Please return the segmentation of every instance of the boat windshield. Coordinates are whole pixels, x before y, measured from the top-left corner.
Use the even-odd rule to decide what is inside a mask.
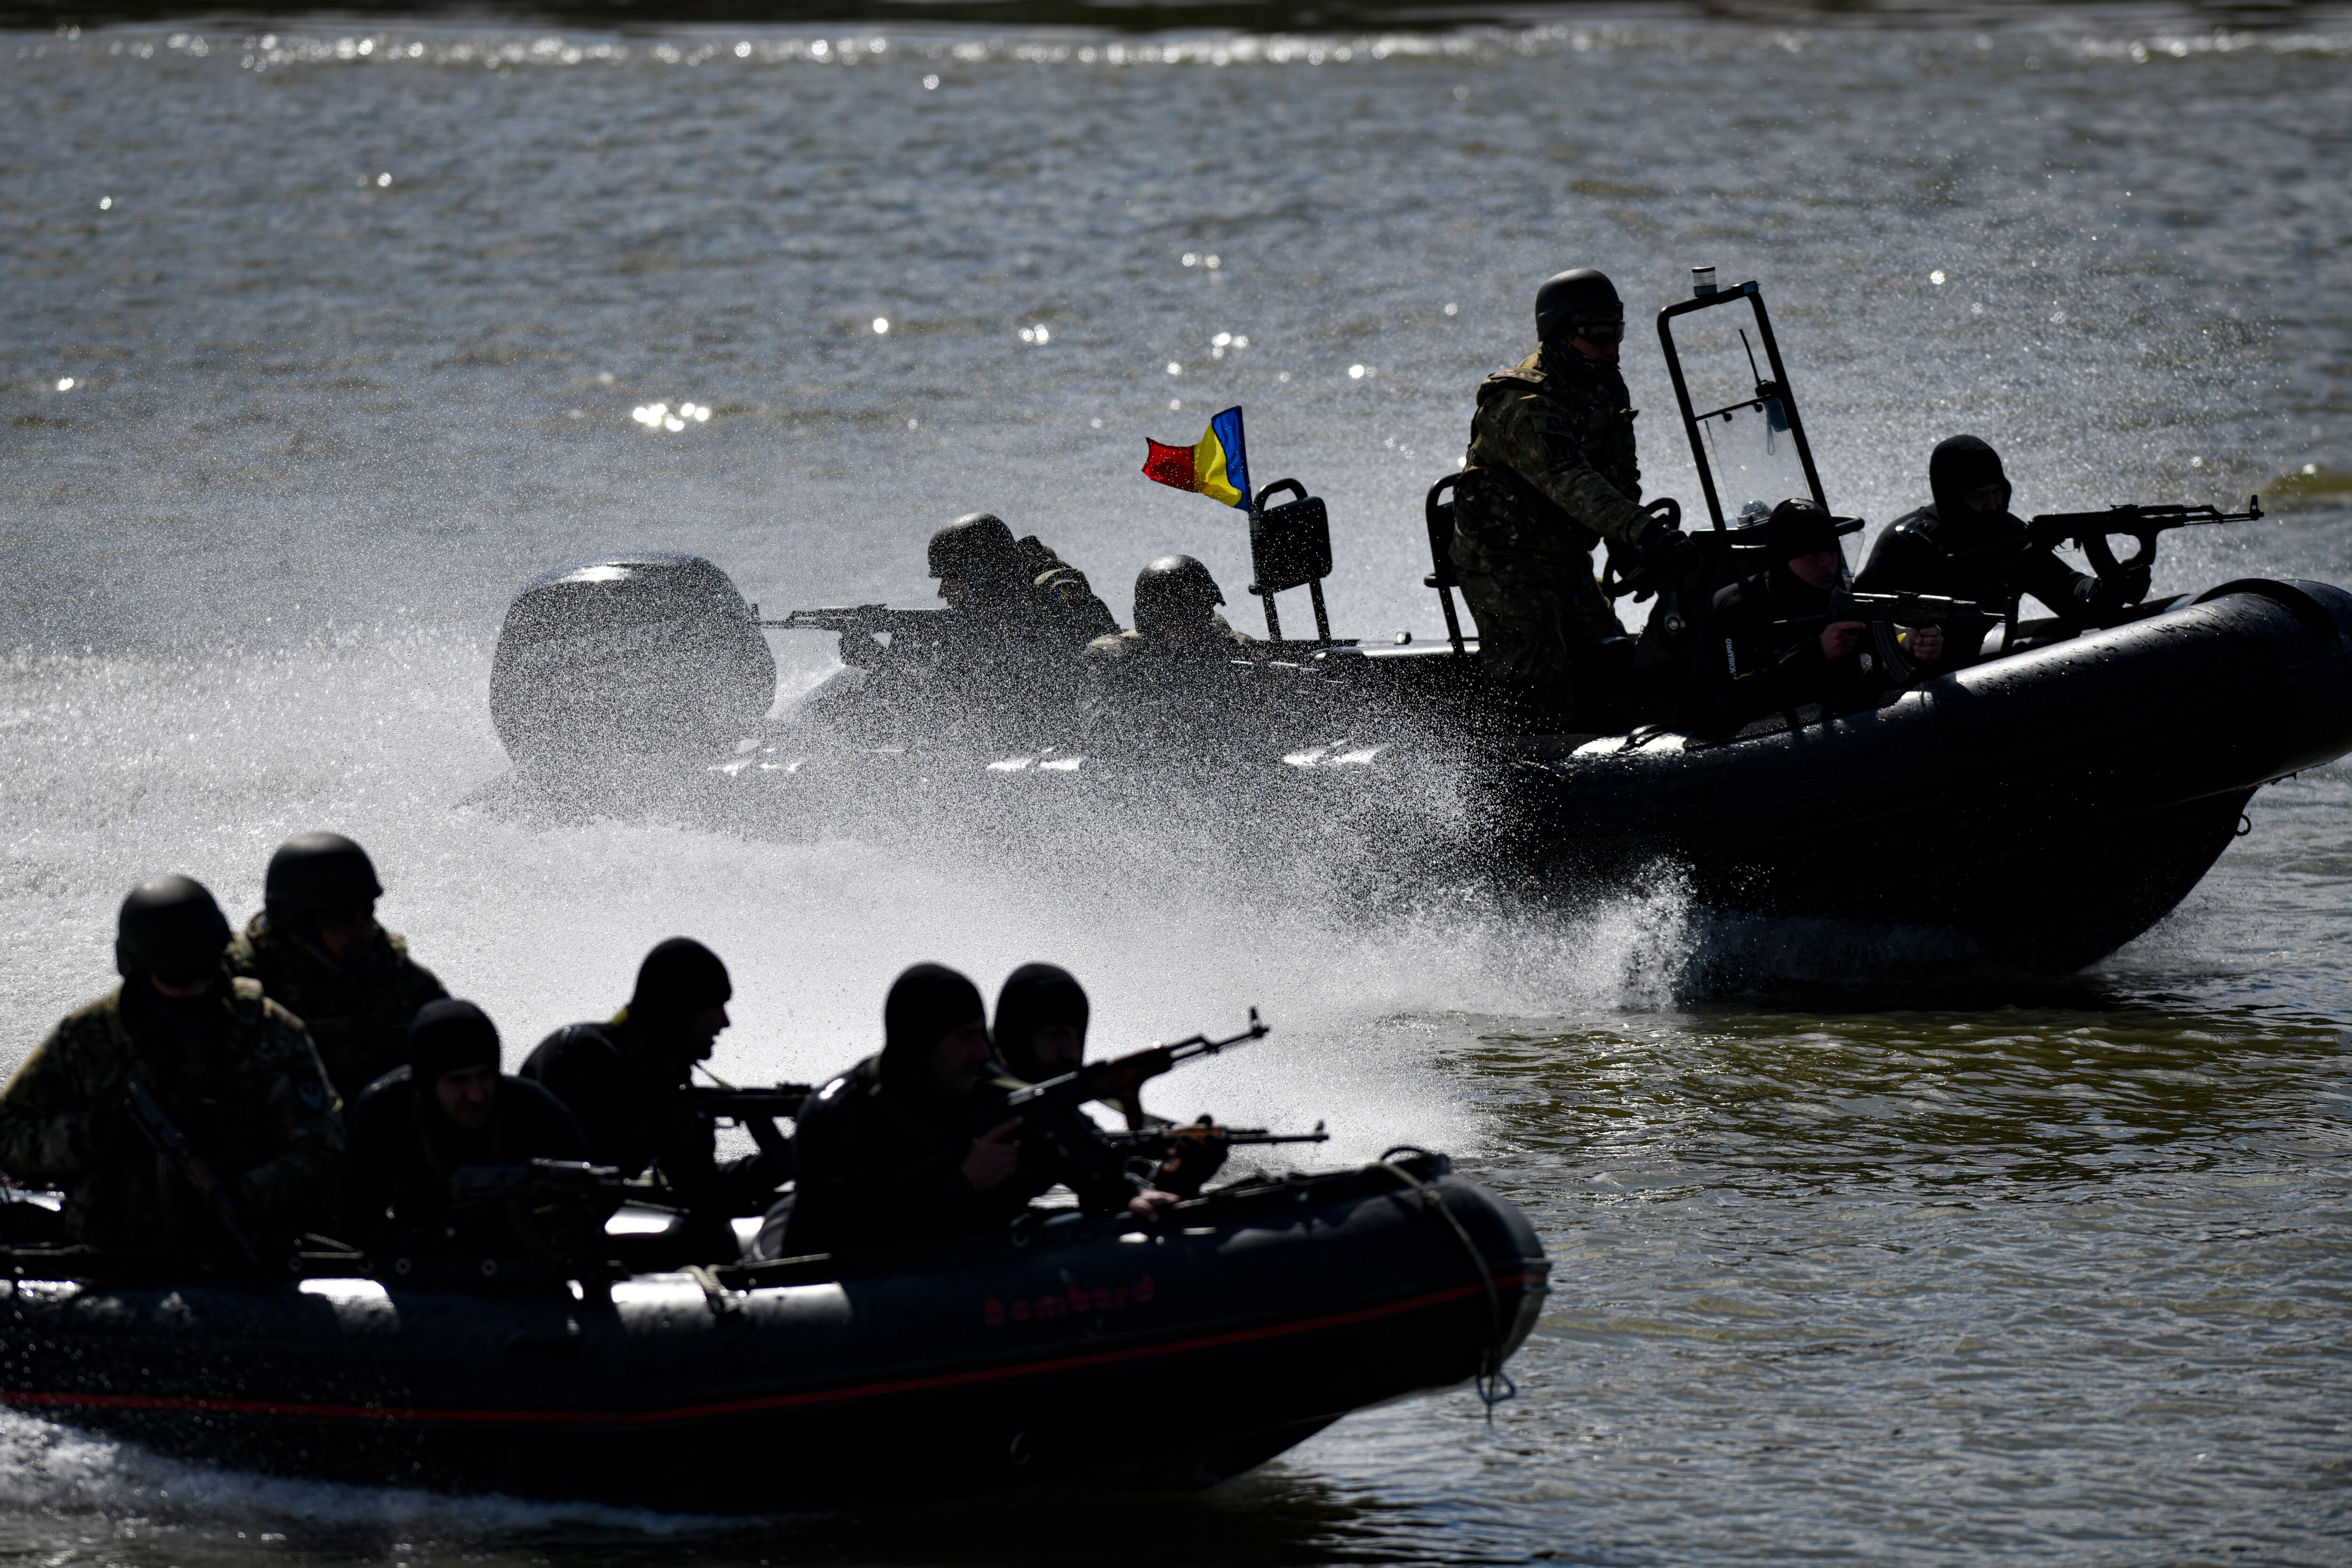
[[[1694,455],[1717,528],[1736,527],[1763,518],[1781,499],[1809,496],[1826,508],[1759,294],[1752,283],[1722,294],[1699,297],[1662,311],[1659,329]]]

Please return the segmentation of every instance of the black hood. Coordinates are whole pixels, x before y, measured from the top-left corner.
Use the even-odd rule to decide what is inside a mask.
[[[462,999],[442,998],[427,1004],[415,1014],[408,1032],[408,1054],[414,1082],[427,1092],[442,1075],[467,1068],[500,1065],[500,1040],[494,1024],[478,1005]]]
[[[1938,518],[1947,524],[1976,522],[1979,516],[1968,507],[1964,497],[1978,487],[1997,482],[2004,485],[2004,497],[1996,516],[2005,515],[2009,508],[2008,483],[1999,455],[1989,444],[1975,435],[1960,434],[1943,441],[1932,451],[1929,475],[1931,490]]]
[[[628,1023],[648,1040],[667,1044],[699,1014],[731,998],[731,983],[725,966],[710,949],[688,937],[672,937],[654,946],[642,964],[627,1009]]]
[[[986,1008],[977,987],[962,974],[936,963],[919,963],[903,971],[893,983],[885,1004],[885,1044],[880,1059],[880,1074],[888,1092],[919,1100],[931,1098],[930,1069],[933,1051],[942,1038],[975,1021],[986,1022]]]
[[[1052,965],[1032,962],[1014,970],[1003,986],[996,1007],[993,1037],[999,1058],[1018,1078],[1037,1082],[1047,1075],[1034,1053],[1034,1037],[1042,1028],[1067,1026],[1085,1030],[1090,1017],[1090,1003],[1082,987],[1067,971]]]

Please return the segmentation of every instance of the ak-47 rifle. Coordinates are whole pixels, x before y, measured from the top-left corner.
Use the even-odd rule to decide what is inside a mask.
[[[1202,1034],[1088,1064],[1070,1072],[1034,1084],[1025,1084],[989,1102],[972,1116],[972,1131],[982,1134],[1007,1122],[1040,1119],[1076,1110],[1088,1101],[1101,1100],[1116,1104],[1126,1113],[1132,1126],[1146,1120],[1139,1100],[1142,1084],[1184,1062],[1215,1054],[1238,1044],[1260,1039],[1270,1031],[1253,1006],[1248,1028],[1232,1036],[1213,1040]]]
[[[467,1166],[457,1167],[448,1181],[452,1209],[502,1208],[524,1249],[539,1261],[553,1266],[601,1269],[605,1260],[591,1256],[602,1236],[596,1226],[609,1209],[591,1207],[599,1197],[658,1207],[668,1207],[658,1193],[624,1179],[617,1169],[582,1162],[540,1158],[510,1166]]]
[[[1792,629],[1844,622],[1914,627],[1980,618],[1989,626],[2001,620],[2001,610],[1975,602],[1908,591],[1884,593],[1832,590],[1825,612],[1773,622],[1775,629]]]
[[[2103,582],[2154,564],[2158,535],[2175,528],[2258,520],[2264,517],[2255,495],[2243,513],[2224,513],[2209,505],[2123,505],[2102,511],[2037,515],[2027,522],[2024,541],[2015,548],[2052,549],[2064,544],[2081,547]],[[2137,552],[2128,559],[2118,562],[2107,540],[2114,536],[2127,536],[2137,540]]]
[[[840,638],[840,655],[845,664],[868,669],[876,668],[904,643],[935,641],[953,612],[940,609],[896,610],[881,604],[871,605],[823,607],[793,611],[781,620],[761,620],[757,624],[782,629],[812,629],[836,632]],[[878,639],[885,633],[892,639],[887,647]]]
[[[1231,1128],[1204,1120],[1190,1124],[1176,1124],[1103,1133],[1103,1139],[1114,1146],[1162,1158],[1181,1153],[1190,1145],[1220,1142],[1230,1146],[1326,1143],[1330,1135],[1319,1121],[1313,1132],[1302,1134],[1276,1134],[1262,1128]]]
[[[524,1202],[535,1207],[598,1195],[635,1196],[616,1168],[579,1162],[540,1158],[514,1165],[457,1166],[451,1175],[449,1187],[452,1203],[467,1206]]]
[[[234,1204],[226,1189],[196,1148],[171,1119],[142,1080],[132,1077],[126,1090],[125,1101],[130,1116],[158,1154],[172,1164],[205,1200],[215,1219],[248,1262],[259,1263],[259,1255],[238,1221]]]
[[[814,1085],[782,1082],[770,1087],[736,1087],[717,1082],[714,1086],[688,1086],[680,1091],[682,1103],[690,1113],[708,1119],[731,1121],[743,1127],[764,1155],[785,1163],[785,1170],[791,1170],[792,1145],[777,1124],[780,1119],[796,1119],[801,1104],[816,1090]]]
[[[2029,519],[2021,534],[1953,553],[1954,559],[1997,554],[2012,558],[2030,550],[2074,546],[2083,549],[2101,584],[2120,588],[2130,577],[2153,568],[2159,535],[2175,528],[2254,521],[2264,517],[2255,495],[2243,512],[2225,513],[2210,505],[2123,505],[2102,511],[2042,514]],[[2002,621],[2013,633],[2021,591],[2011,578]],[[2135,538],[2137,548],[2128,559],[2118,560],[2108,540],[2118,535]]]

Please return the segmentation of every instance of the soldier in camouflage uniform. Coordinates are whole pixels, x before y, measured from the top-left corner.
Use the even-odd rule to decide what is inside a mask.
[[[1138,668],[1167,661],[1214,663],[1245,655],[1255,640],[1230,625],[1215,608],[1227,602],[1206,567],[1192,556],[1171,555],[1152,561],[1138,574],[1133,604],[1135,629],[1096,637],[1086,645],[1084,658],[1091,672]]]
[[[1118,741],[1192,751],[1207,737],[1230,737],[1245,715],[1263,721],[1276,712],[1256,676],[1262,673],[1254,639],[1232,626],[1215,609],[1225,601],[1207,568],[1192,557],[1175,554],[1151,561],[1137,577],[1134,601],[1135,629],[1095,639],[1082,655],[1087,680],[1077,710],[1087,729],[1101,742]]]
[[[244,1261],[243,1251],[209,1207],[213,1191],[225,1193],[236,1227],[262,1254],[322,1220],[336,1183],[344,1143],[338,1101],[303,1026],[249,979],[231,979],[221,965],[230,929],[208,892],[189,878],[165,875],[135,888],[121,908],[116,951],[121,986],[63,1019],[24,1061],[0,1095],[0,1169],[24,1182],[66,1188],[65,1223],[77,1240],[114,1252],[174,1262]],[[129,1103],[131,1082],[141,1082],[196,1153],[186,1164],[162,1155],[133,1118]]]
[[[1076,653],[1095,638],[1118,631],[1117,620],[1092,590],[1082,571],[1064,562],[1034,534],[1015,540],[1006,524],[991,514],[974,512],[936,531],[929,546],[929,571],[940,580],[939,596],[961,614],[1039,653]]]
[[[1091,639],[1118,630],[1117,619],[1092,591],[1083,573],[1066,564],[1033,535],[1015,541],[1007,525],[991,514],[974,513],[940,529],[929,541],[928,566],[950,610],[907,657],[892,656],[878,670],[869,695],[896,716],[903,731],[931,739],[961,733],[987,745],[1011,744],[1063,721],[1075,697],[1078,653]]]
[[[1575,719],[1573,676],[1581,650],[1625,632],[1596,583],[1591,552],[1602,539],[1634,545],[1659,524],[1643,507],[1630,397],[1616,364],[1623,330],[1623,308],[1608,278],[1592,269],[1575,269],[1546,281],[1536,298],[1539,350],[1481,384],[1465,467],[1455,488],[1453,559],[1479,631],[1481,664],[1508,725],[1526,729],[1567,730]]]
[[[265,906],[229,949],[230,973],[257,980],[268,997],[304,1022],[340,1095],[353,1103],[373,1080],[406,1063],[408,1029],[419,1008],[447,994],[436,977],[409,957],[404,939],[376,925],[373,906],[383,891],[365,851],[342,835],[317,831],[291,838],[273,854],[265,878]]]

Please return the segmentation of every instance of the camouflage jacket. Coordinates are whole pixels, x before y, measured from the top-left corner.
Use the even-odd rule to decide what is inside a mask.
[[[182,1256],[228,1256],[230,1246],[191,1186],[142,1137],[122,1109],[130,1082],[139,1078],[225,1184],[247,1237],[289,1236],[323,1224],[337,1184],[344,1141],[338,1101],[302,1024],[247,979],[236,979],[221,999],[221,1026],[205,1036],[183,1036],[152,1009],[126,999],[121,987],[69,1015],[28,1055],[0,1094],[0,1168],[26,1183],[65,1187],[67,1224],[79,1239],[108,1249]]]
[[[1019,600],[1018,619],[1034,626],[1040,634],[1074,651],[1084,648],[1092,640],[1119,631],[1116,616],[1092,590],[1083,572],[1063,561],[1034,535],[1023,537],[1014,545],[1029,580]]]
[[[351,1102],[374,1079],[407,1061],[406,1031],[418,1008],[447,995],[437,977],[410,958],[402,937],[377,928],[362,958],[341,966],[289,933],[273,930],[266,914],[257,914],[230,946],[227,962],[231,974],[258,980],[268,998],[293,1015],[309,1031],[336,1091]]]
[[[1630,396],[1616,367],[1585,360],[1570,351],[1540,350],[1516,367],[1492,374],[1480,385],[1456,511],[1455,561],[1465,570],[1487,571],[1507,558],[1547,559],[1589,572],[1589,553],[1600,538],[1633,543],[1651,524],[1638,505],[1641,488]]]
[[[1223,616],[1213,612],[1210,617],[1213,637],[1199,647],[1183,647],[1155,641],[1136,631],[1122,631],[1095,638],[1087,644],[1083,657],[1089,670],[1098,673],[1115,669],[1155,668],[1170,664],[1220,662],[1245,656],[1255,639],[1234,628]]]

